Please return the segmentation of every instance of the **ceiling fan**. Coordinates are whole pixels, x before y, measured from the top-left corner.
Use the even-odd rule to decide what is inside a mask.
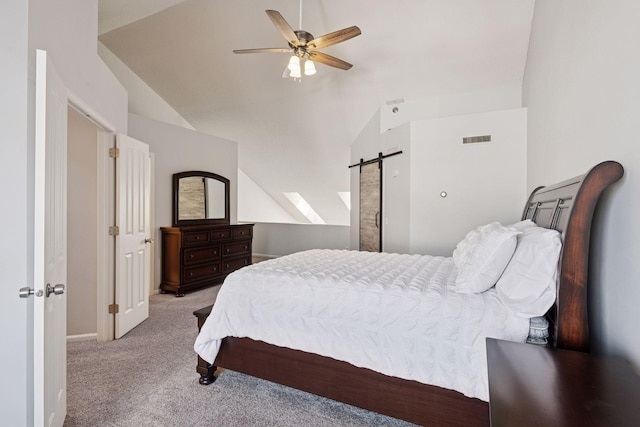
[[[265,11],[276,27],[288,42],[289,48],[266,48],[233,50],[235,54],[246,53],[279,53],[286,52],[293,53],[283,77],[301,78],[301,61],[304,61],[304,71],[305,75],[315,74],[315,67],[312,61],[345,70],[352,68],[351,64],[335,57],[318,51],[317,50],[348,40],[361,34],[360,30],[356,25],[315,38],[309,32],[302,30],[293,30],[279,12],[274,10]],[[300,12],[300,22],[302,13]]]

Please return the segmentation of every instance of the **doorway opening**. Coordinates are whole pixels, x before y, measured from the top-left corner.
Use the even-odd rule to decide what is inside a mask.
[[[114,316],[108,313],[108,306],[114,302],[115,286],[114,270],[115,266],[114,251],[116,246],[113,238],[103,231],[115,223],[115,166],[113,160],[106,155],[101,155],[114,146],[115,130],[103,120],[97,119],[90,109],[79,100],[70,98],[68,109],[68,131],[67,140],[68,178],[67,182],[68,206],[67,216],[68,228],[68,281],[67,334],[68,340],[96,339],[100,341],[112,340],[114,336]]]

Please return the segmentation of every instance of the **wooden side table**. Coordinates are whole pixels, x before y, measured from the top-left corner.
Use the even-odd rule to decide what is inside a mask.
[[[487,345],[491,426],[548,426],[640,426],[640,377],[624,360],[577,352],[554,349],[488,338]]]

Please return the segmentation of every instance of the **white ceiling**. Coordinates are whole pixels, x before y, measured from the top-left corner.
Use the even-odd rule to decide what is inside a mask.
[[[236,141],[239,147],[239,167],[285,208],[292,208],[281,192],[295,191],[301,194],[327,223],[348,223],[348,213],[337,192],[349,190],[349,146],[378,109],[388,100],[403,98],[407,102],[484,90],[521,81],[524,73],[534,0],[397,0],[393,1],[337,0],[307,0],[303,2],[302,28],[317,37],[352,25],[360,26],[363,35],[321,50],[355,65],[351,70],[345,71],[317,64],[317,74],[298,82],[280,77],[290,55],[284,54],[232,54],[233,49],[288,46],[265,13],[265,9],[278,10],[294,29],[298,29],[300,2],[293,0],[99,0],[100,41],[105,45],[198,130]]]

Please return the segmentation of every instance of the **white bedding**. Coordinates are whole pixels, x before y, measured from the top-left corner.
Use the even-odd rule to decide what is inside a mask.
[[[466,395],[488,401],[485,338],[490,337],[522,342],[526,340],[529,329],[529,319],[514,315],[499,301],[494,288],[479,294],[460,294],[451,290],[455,279],[455,268],[451,258],[336,250],[310,250],[248,266],[229,275],[222,286],[212,311],[195,342],[194,348],[201,357],[211,363],[215,359],[222,339],[227,336],[246,337],[276,345],[327,356],[388,375],[417,381],[459,391]]]

